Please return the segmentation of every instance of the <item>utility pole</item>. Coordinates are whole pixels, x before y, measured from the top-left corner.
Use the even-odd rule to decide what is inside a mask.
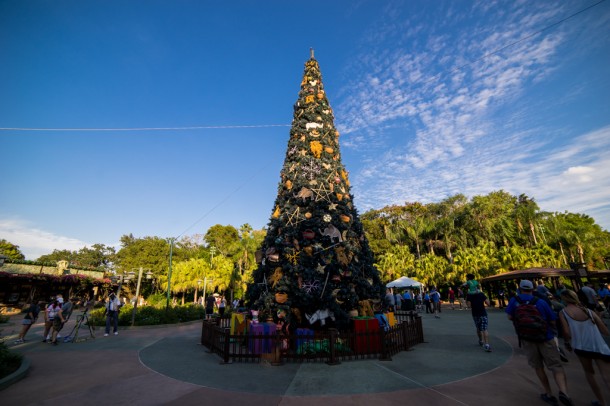
[[[171,288],[172,263],[173,247],[173,245],[175,240],[173,237],[169,239],[170,245],[169,263],[168,276],[167,294],[166,305],[166,309],[170,308],[169,307]]]

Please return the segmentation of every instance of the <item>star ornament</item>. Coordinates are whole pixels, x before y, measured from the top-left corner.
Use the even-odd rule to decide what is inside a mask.
[[[317,188],[311,188],[315,195],[315,201],[326,201],[327,203],[331,203],[330,196],[331,196],[333,192],[327,188],[328,187],[324,184],[320,184]]]
[[[291,213],[287,215],[288,217],[286,221],[288,225],[294,226],[295,225],[301,222],[305,221],[304,215],[303,217],[300,212],[300,207],[296,207],[296,209]]]

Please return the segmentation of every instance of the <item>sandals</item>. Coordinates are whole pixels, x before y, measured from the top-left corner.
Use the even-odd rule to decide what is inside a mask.
[[[557,406],[559,405],[557,398],[554,397],[554,396],[543,393],[544,394],[540,394],[540,399],[549,404]]]
[[[559,392],[559,398],[560,402],[567,406],[573,406],[574,404],[572,400],[564,393],[563,392]]]

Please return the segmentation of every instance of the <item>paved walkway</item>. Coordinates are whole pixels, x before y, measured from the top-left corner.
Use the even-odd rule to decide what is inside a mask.
[[[31,364],[28,376],[0,393],[0,403],[8,405],[162,405],[169,404],[192,405],[209,404],[236,405],[365,405],[480,405],[484,402],[496,405],[544,405],[537,397],[541,391],[537,380],[517,345],[512,326],[500,310],[492,309],[490,315],[491,353],[484,352],[478,345],[470,312],[446,309],[439,320],[423,313],[425,343],[417,345],[414,350],[396,355],[392,361],[369,360],[345,362],[334,367],[321,363],[287,364],[281,366],[237,363],[222,365],[218,356],[209,353],[199,344],[200,322],[179,325],[121,330],[118,336],[103,337],[103,331],[96,330],[97,339],[76,343],[61,343],[57,346],[41,343],[42,324],[35,325],[27,336],[31,341],[11,347],[25,355]],[[593,398],[577,358],[569,353],[570,362],[565,364],[571,395],[577,405],[588,405]],[[20,317],[13,317],[12,324],[0,326],[9,343],[18,332]],[[73,320],[62,332],[69,333]]]

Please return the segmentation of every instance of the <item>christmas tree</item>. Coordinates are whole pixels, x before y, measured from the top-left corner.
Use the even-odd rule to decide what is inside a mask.
[[[247,292],[247,301],[252,309],[258,309],[260,319],[286,322],[292,326],[306,325],[315,328],[334,326],[345,327],[350,314],[354,314],[368,299],[370,304],[379,303],[385,291],[373,263],[374,259],[351,195],[348,173],[342,163],[339,148],[339,133],[335,127],[333,111],[326,96],[318,63],[311,50],[311,57],[306,63],[298,99],[294,107],[294,116],[277,196],[265,239],[259,254],[260,261]]]

